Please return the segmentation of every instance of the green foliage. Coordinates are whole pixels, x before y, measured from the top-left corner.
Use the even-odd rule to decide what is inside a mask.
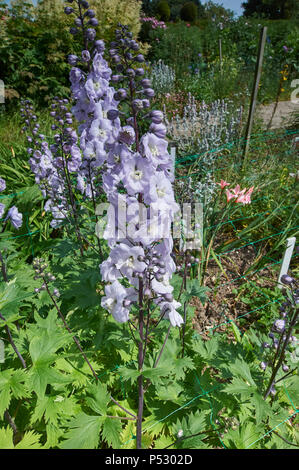
[[[156,7],[156,11],[159,16],[160,20],[164,21],[168,21],[170,17],[170,8],[167,2],[168,1],[163,0],[159,2]]]
[[[187,21],[193,22],[197,19],[197,15],[198,13],[196,5],[191,1],[186,3],[185,3],[182,8],[180,14],[182,20],[189,22]]]

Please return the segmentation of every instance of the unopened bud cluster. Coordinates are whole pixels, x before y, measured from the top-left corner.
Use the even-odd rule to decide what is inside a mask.
[[[43,258],[35,258],[33,261],[33,267],[35,271],[34,281],[35,280],[42,279],[43,283],[41,287],[40,288],[36,288],[34,289],[35,293],[39,293],[44,290],[47,290],[48,284],[56,280],[56,278],[50,271],[46,272],[48,265]],[[59,290],[55,287],[53,290],[53,296],[59,298],[60,296]]]
[[[296,282],[294,278],[286,274],[281,277],[281,282],[288,287],[289,293],[288,296],[286,291],[284,292],[286,300],[279,306],[279,318],[275,319],[272,325],[271,330],[268,336],[271,341],[265,341],[262,345],[265,352],[265,359],[260,364],[260,368],[265,371],[268,366],[274,367],[275,358],[280,358],[282,353],[283,357],[283,360],[281,364],[281,370],[285,373],[289,372],[289,367],[286,363],[285,353],[293,350],[297,342],[297,338],[292,333],[296,323],[296,316],[298,316],[296,307],[299,302],[299,290],[296,286]],[[276,391],[273,383],[270,392],[271,395],[275,395]]]

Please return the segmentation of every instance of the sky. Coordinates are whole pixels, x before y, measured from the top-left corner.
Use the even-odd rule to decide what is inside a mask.
[[[241,8],[241,3],[245,1],[246,0],[222,0],[216,1],[218,0],[213,0],[215,4],[216,3],[221,4],[226,8],[231,10],[234,12],[236,16],[238,16],[242,15],[243,11],[242,6]],[[202,5],[203,4],[206,3],[206,0],[201,0]]]
[[[218,0],[213,0],[214,2],[215,3],[222,4],[224,7],[229,9],[233,11],[237,15],[235,16],[239,16],[242,14],[243,10],[241,6],[242,1],[245,1],[243,0],[222,0],[216,1]],[[202,5],[203,4],[206,3],[206,0],[201,0]],[[10,0],[3,0],[7,2],[5,3],[10,3]],[[35,1],[37,0],[32,0]]]

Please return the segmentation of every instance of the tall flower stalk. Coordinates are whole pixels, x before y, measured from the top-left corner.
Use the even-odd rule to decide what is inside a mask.
[[[103,175],[103,183],[110,205],[108,223],[104,235],[111,250],[108,259],[101,264],[102,279],[107,282],[101,305],[109,311],[119,323],[130,321],[130,315],[137,315],[138,349],[138,407],[136,441],[137,448],[142,448],[142,424],[145,386],[142,372],[146,358],[147,343],[150,322],[157,307],[160,312],[160,318],[169,319],[172,326],[180,326],[184,321],[176,309],[181,306],[172,296],[173,288],[170,284],[170,279],[176,268],[171,256],[173,244],[170,230],[174,215],[178,209],[172,188],[174,162],[167,150],[166,129],[163,123],[163,113],[155,110],[149,112],[150,100],[154,95],[150,80],[144,77],[144,69],[140,66],[144,61],[142,54],[138,53],[139,46],[125,26],[119,25],[116,35],[116,40],[111,44],[110,55],[115,65],[116,73],[110,79],[119,86],[113,97],[119,105],[108,112],[107,116],[116,127],[121,123],[113,143],[109,144],[109,164]],[[142,135],[140,123],[146,120],[150,120],[149,131]],[[154,367],[157,365],[169,334],[166,338]]]

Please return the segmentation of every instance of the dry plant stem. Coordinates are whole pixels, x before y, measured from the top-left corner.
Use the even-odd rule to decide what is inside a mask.
[[[44,281],[47,292],[51,299],[59,315],[62,320],[64,325],[67,330],[72,336],[72,337],[83,357],[85,361],[88,365],[93,375],[98,382],[99,379],[82,348],[80,343],[78,339],[73,334],[66,322],[64,316],[61,311],[50,291],[47,283],[45,279]],[[116,404],[124,411],[132,416],[136,419],[136,416],[134,415],[123,407],[111,396],[110,395],[110,399]]]
[[[273,362],[273,369],[271,377],[266,391],[264,395],[265,400],[268,396],[270,392],[272,387],[275,383],[275,378],[279,369],[281,366],[284,359],[284,354],[294,327],[295,326],[298,319],[299,313],[299,311],[295,311],[294,315],[289,325],[289,329],[284,342],[276,365]]]

